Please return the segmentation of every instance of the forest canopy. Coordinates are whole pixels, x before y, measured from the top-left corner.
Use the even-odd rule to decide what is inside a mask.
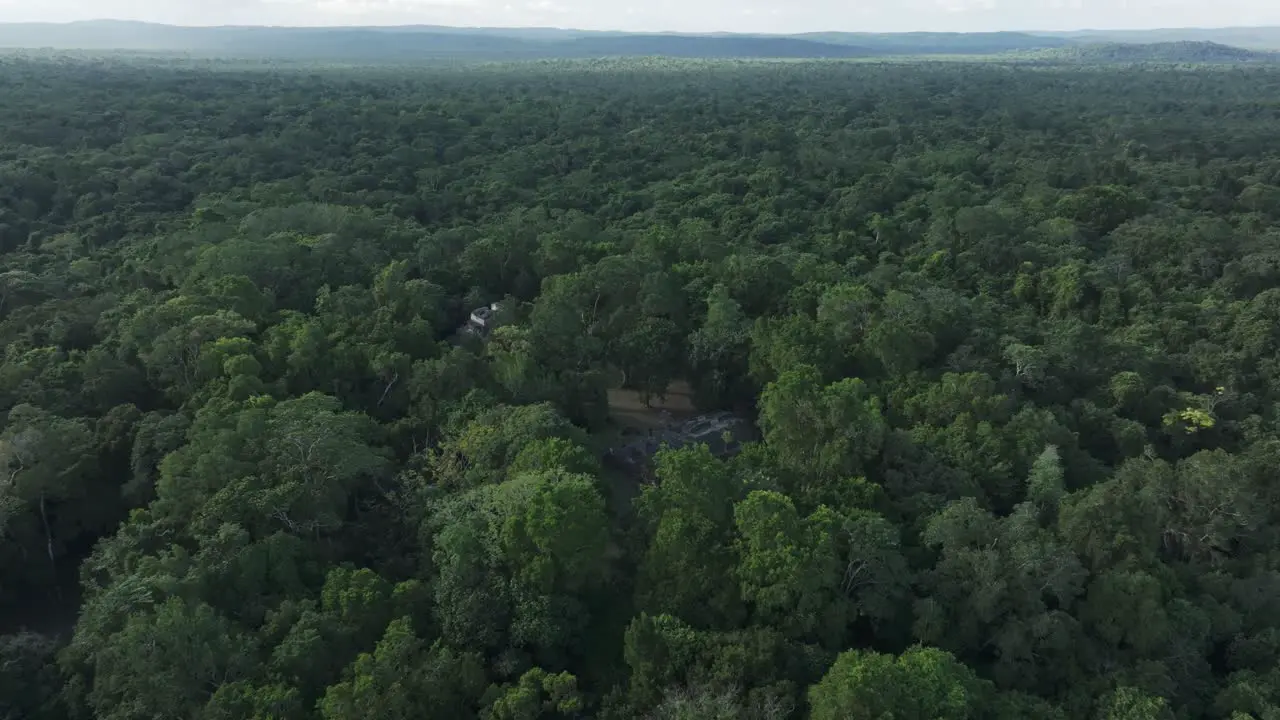
[[[284,719],[949,719],[1280,718],[1280,392],[1280,71],[1263,65],[1205,69],[809,62],[558,61],[448,69],[316,68],[5,57],[0,67],[0,719]]]

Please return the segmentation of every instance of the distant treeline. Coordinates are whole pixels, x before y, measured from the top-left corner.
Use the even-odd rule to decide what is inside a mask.
[[[438,59],[507,60],[641,56],[692,58],[858,58],[934,55],[992,55],[1033,51],[1061,60],[1216,62],[1240,60],[1231,54],[1249,55],[1246,60],[1260,59],[1242,48],[1280,48],[1280,29],[1253,29],[1246,36],[1236,31],[1200,31],[1184,36],[1175,31],[1152,31],[1150,36],[1132,33],[1089,33],[1067,34],[1005,32],[973,33],[854,33],[826,32],[797,35],[695,34],[641,34],[533,28],[454,28],[437,26],[309,28],[249,27],[184,27],[120,21],[96,21],[64,24],[0,24],[0,48],[67,50],[177,52],[223,57],[263,57],[380,62],[402,62]]]

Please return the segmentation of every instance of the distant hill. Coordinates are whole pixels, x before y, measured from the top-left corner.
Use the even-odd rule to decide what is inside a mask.
[[[1177,41],[1150,43],[1092,43],[1048,51],[1040,54],[1041,58],[1097,63],[1243,63],[1278,62],[1280,56],[1274,53],[1257,51],[1206,41]]]
[[[1020,32],[935,33],[925,32],[891,33],[859,33],[821,32],[800,34],[793,37],[830,43],[855,45],[883,54],[906,55],[951,54],[990,54],[1021,50],[1030,50],[1063,47],[1075,44],[1072,39]]]
[[[1070,40],[1019,33],[817,33],[787,35],[715,33],[710,34],[601,32],[544,28],[460,28],[430,26],[305,28],[257,27],[184,27],[124,21],[93,21],[62,24],[0,24],[0,48],[159,51],[222,55],[367,60],[403,60],[441,58],[511,59],[574,58],[612,56],[662,56],[692,58],[848,58],[900,55],[979,54],[1062,47],[1072,44]]]
[[[1032,34],[1077,43],[1096,43],[1101,42],[1146,44],[1184,42],[1210,42],[1253,50],[1280,50],[1280,27],[1232,27],[1226,28],[1183,28],[1140,30],[1084,30],[1068,32],[1037,32]]]
[[[1072,40],[1022,33],[811,33],[803,35],[650,33],[601,32],[547,28],[458,28],[435,26],[307,28],[250,27],[183,27],[124,21],[91,21],[61,24],[43,23],[0,24],[0,48],[159,51],[222,55],[369,60],[404,60],[438,58],[519,59],[649,55],[700,58],[732,57],[843,58],[896,55],[983,54],[1061,47],[1072,44]]]
[[[552,48],[561,57],[603,56],[634,56],[649,55],[691,58],[843,58],[868,57],[884,53],[858,46],[820,42],[792,37],[771,37],[740,35],[718,36],[656,35],[624,35],[615,37],[599,36],[582,37],[554,44]]]
[[[241,56],[318,57],[359,59],[393,59],[461,55],[507,55],[528,52],[535,42],[519,38],[467,33],[434,32],[416,29],[340,28],[210,27],[183,27],[131,22],[92,21],[63,24],[0,24],[0,47],[34,49],[162,51]]]
[[[733,57],[844,58],[871,56],[877,51],[849,45],[785,36],[593,33],[544,29],[468,29],[422,26],[375,28],[181,27],[128,22],[99,21],[62,24],[0,24],[0,48],[165,51],[232,56],[361,60],[406,60],[443,58],[504,59],[577,58],[613,56],[663,56],[697,58]]]
[[[515,60],[643,56],[690,58],[847,58],[943,55],[968,56],[1002,56],[1007,53],[1053,61],[1108,62],[1260,62],[1272,56],[1243,48],[1241,44],[1205,39],[1186,39],[1179,36],[1238,37],[1258,47],[1274,35],[1275,46],[1280,49],[1280,28],[1167,31],[1082,31],[1075,33],[860,33],[826,32],[795,35],[713,33],[708,34],[603,32],[548,28],[461,28],[437,26],[287,28],[283,27],[185,27],[122,21],[92,21],[61,24],[44,23],[0,24],[0,48],[106,51],[175,52],[207,57],[375,62],[410,62],[430,60]],[[1157,42],[1136,42],[1130,38],[1162,38]]]

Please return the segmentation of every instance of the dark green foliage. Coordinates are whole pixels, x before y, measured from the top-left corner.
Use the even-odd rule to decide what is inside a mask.
[[[28,632],[20,632],[0,637],[0,718],[7,720],[57,720],[68,717],[60,696],[62,680],[55,661],[57,644],[54,638]]]
[[[0,59],[0,661],[0,720],[176,718],[287,720],[378,718],[727,718],[1266,719],[1280,714],[1280,359],[1280,156],[1273,145],[1280,72],[1265,66],[1130,72],[1075,66],[597,61],[443,69],[250,67],[188,60],[38,60]],[[744,417],[728,440],[716,430],[630,466],[619,448],[650,427],[713,411]],[[854,49],[873,36],[817,39]],[[483,327],[467,326],[475,308],[492,310]]]
[[[1209,41],[1183,41],[1140,43],[1090,43],[1043,53],[1043,57],[1081,62],[1152,63],[1211,63],[1224,64],[1248,62],[1258,62],[1271,63],[1280,61],[1280,56],[1272,52],[1260,52]]]

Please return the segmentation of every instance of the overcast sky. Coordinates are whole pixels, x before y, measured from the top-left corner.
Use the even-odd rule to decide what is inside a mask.
[[[548,26],[593,29],[777,32],[821,30],[856,31],[1062,29],[1103,28],[1206,27],[1253,25],[1280,25],[1280,0],[0,0],[0,21],[60,21],[101,18],[129,19],[192,25],[235,24],[316,25],[433,24],[483,26]]]

